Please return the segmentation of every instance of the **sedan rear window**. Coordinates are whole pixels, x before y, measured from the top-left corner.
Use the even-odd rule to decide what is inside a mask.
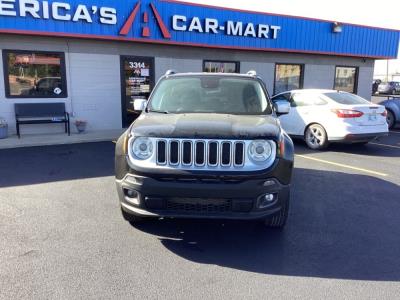
[[[359,96],[350,93],[342,92],[328,92],[330,93],[325,93],[323,94],[332,100],[340,104],[348,105],[365,104],[370,104],[370,102]]]

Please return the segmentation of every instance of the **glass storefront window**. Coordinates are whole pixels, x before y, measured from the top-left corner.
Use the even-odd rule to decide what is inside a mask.
[[[67,97],[67,92],[65,70],[65,62],[63,53],[36,52],[28,51],[13,51],[5,50],[3,52],[6,89],[6,96],[10,98],[63,98]]]
[[[127,56],[122,56],[121,59],[122,83],[122,112],[123,128],[127,127],[140,115],[141,111],[136,111],[134,105],[136,99],[148,99],[151,92],[154,86],[154,78],[155,74],[154,63],[154,57],[149,57]]]
[[[238,62],[218,61],[204,61],[203,66],[203,70],[204,72],[215,73],[239,73],[240,71],[240,63]]]
[[[299,64],[276,64],[275,71],[274,94],[278,94],[279,93],[296,89],[301,89],[303,84],[303,66]]]
[[[344,67],[338,66],[336,67],[335,76],[334,89],[339,91],[343,91],[352,93],[356,93],[357,91],[357,74],[358,72],[357,67]]]

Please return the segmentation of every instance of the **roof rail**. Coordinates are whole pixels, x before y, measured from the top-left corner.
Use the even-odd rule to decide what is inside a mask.
[[[257,77],[257,72],[255,70],[251,70],[246,73],[246,74],[250,76]]]
[[[173,75],[179,73],[175,70],[171,69],[169,70],[167,70],[165,74],[165,76]]]

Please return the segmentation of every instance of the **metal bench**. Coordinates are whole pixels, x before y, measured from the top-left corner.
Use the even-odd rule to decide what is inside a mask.
[[[14,104],[15,112],[16,123],[16,127],[18,138],[20,138],[20,125],[33,124],[43,124],[50,123],[54,124],[65,123],[65,133],[69,133],[67,134],[70,135],[70,118],[68,113],[65,108],[65,103],[25,103],[23,104]]]

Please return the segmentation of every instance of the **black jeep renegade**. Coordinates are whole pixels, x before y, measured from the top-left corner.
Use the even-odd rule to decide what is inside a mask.
[[[280,126],[277,115],[288,113],[289,105],[285,102],[271,103],[264,83],[253,71],[245,75],[192,73],[180,74],[169,71],[157,84],[148,101],[136,100],[135,107],[143,110],[140,116],[119,139],[116,146],[115,168],[117,188],[123,217],[131,223],[159,217],[241,219],[261,221],[268,226],[281,227],[285,225],[288,214],[290,194],[290,185],[294,159],[294,149],[292,141]]]

